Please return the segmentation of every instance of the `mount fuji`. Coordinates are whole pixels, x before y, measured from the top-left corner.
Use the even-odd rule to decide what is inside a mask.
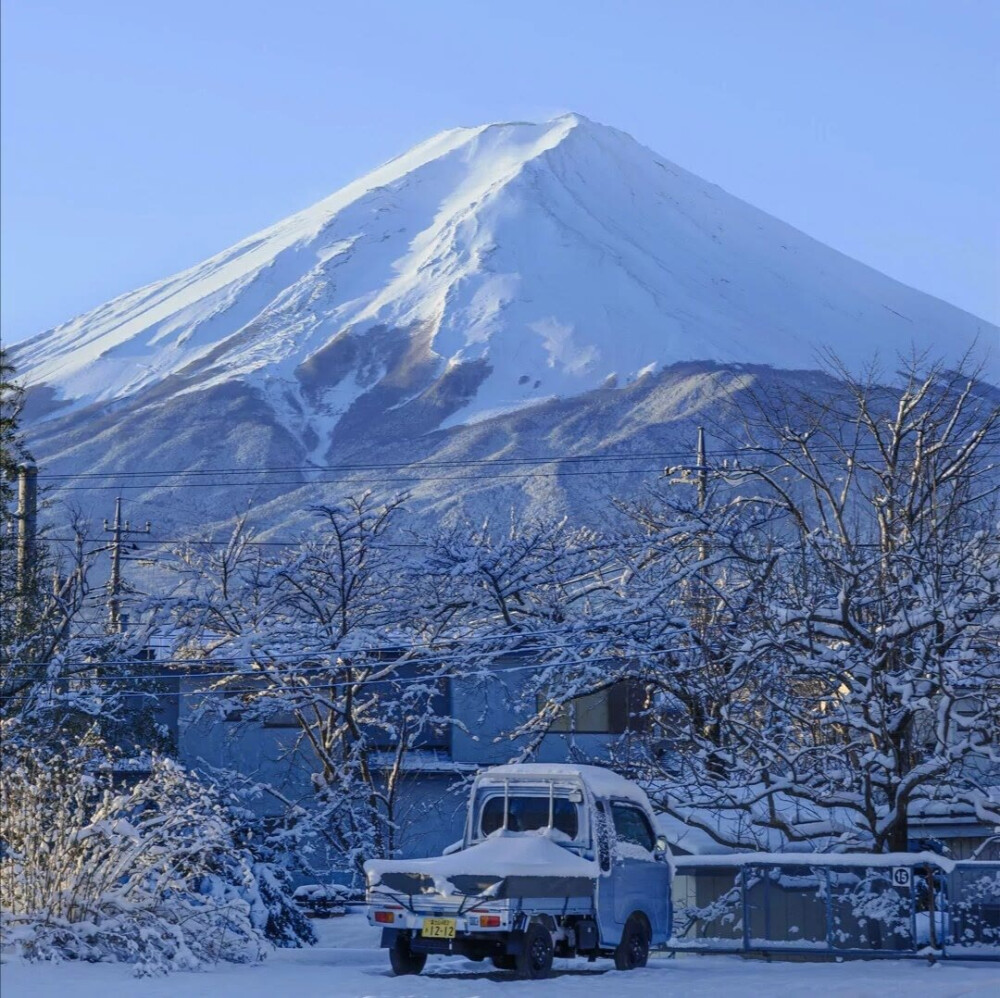
[[[762,379],[814,378],[825,350],[851,368],[917,351],[955,362],[970,348],[989,351],[985,377],[1000,384],[1000,328],[876,272],[670,163],[622,132],[571,113],[542,124],[506,123],[445,131],[306,209],[184,272],[123,296],[13,347],[10,358],[30,391],[25,430],[43,470],[57,475],[103,474],[114,487],[123,473],[150,472],[134,494],[141,503],[161,502],[173,474],[243,469],[277,520],[285,520],[319,476],[358,460],[403,470],[438,460],[549,459],[556,470],[571,456],[677,446],[700,407]],[[574,505],[563,489],[483,480],[489,472],[457,490],[494,505]],[[416,490],[432,507],[457,503],[456,486],[417,477]],[[336,484],[356,485],[365,478],[343,469]],[[286,468],[281,483],[253,473]]]

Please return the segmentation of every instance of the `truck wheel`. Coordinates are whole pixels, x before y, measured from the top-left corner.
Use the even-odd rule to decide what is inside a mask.
[[[629,970],[646,966],[648,960],[650,940],[646,926],[642,918],[636,915],[632,915],[628,919],[624,928],[621,941],[615,952],[614,958],[616,969],[621,970]]]
[[[518,977],[524,979],[538,979],[546,977],[551,971],[554,953],[551,934],[545,927],[537,923],[532,923],[525,934],[523,951],[515,956],[515,969]]]
[[[390,964],[395,975],[407,975],[420,974],[426,964],[427,953],[413,953],[406,938],[398,938],[389,951]]]

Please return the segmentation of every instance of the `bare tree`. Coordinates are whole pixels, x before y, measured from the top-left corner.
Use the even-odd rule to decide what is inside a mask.
[[[823,806],[836,824],[852,825],[858,840],[879,849],[906,849],[912,810],[934,802],[961,804],[983,821],[1000,821],[1000,807],[985,787],[997,774],[1000,727],[1000,539],[997,522],[999,409],[994,390],[971,375],[910,362],[894,390],[880,386],[874,374],[859,380],[841,368],[845,400],[795,399],[792,405],[757,404],[746,426],[752,463],[736,476],[745,501],[784,520],[783,589],[753,639],[787,674],[785,708],[796,738],[770,754],[769,769],[780,776],[771,791]]]
[[[436,661],[415,638],[414,605],[403,584],[408,575],[403,548],[391,536],[402,499],[380,504],[367,492],[336,505],[314,507],[320,526],[312,537],[282,557],[264,555],[245,519],[238,521],[229,543],[220,551],[189,545],[180,562],[188,580],[181,593],[163,604],[185,638],[186,653],[226,667],[227,674],[208,685],[204,711],[216,710],[221,696],[226,709],[238,710],[245,722],[261,723],[280,717],[298,731],[289,752],[311,772],[311,792],[307,800],[290,800],[274,786],[269,792],[282,801],[299,834],[315,836],[353,865],[372,855],[393,856],[399,843],[399,796],[408,754],[448,721],[441,689],[452,663]]]
[[[592,670],[594,641],[587,628],[594,604],[612,590],[617,544],[591,530],[571,527],[566,521],[520,521],[514,514],[501,528],[487,520],[479,525],[465,523],[435,536],[429,557],[421,567],[426,579],[427,602],[420,614],[435,642],[452,648],[452,654],[463,662],[463,675],[499,684],[498,694],[508,697],[512,707],[530,718],[508,734],[521,742],[519,752],[522,757],[530,755],[576,693],[592,693],[595,683],[613,684],[616,678],[597,665]],[[508,683],[506,670],[496,668],[502,658],[519,662],[515,682]]]
[[[662,808],[733,846],[759,848],[807,838],[828,847],[907,848],[912,814],[947,803],[992,824],[1000,820],[1000,806],[991,792],[1000,771],[1000,544],[997,526],[999,413],[995,390],[970,375],[912,362],[897,384],[887,386],[873,373],[858,379],[839,367],[840,387],[825,394],[752,398],[728,443],[739,450],[739,460],[675,477],[642,501],[619,504],[636,526],[633,536],[619,540],[618,572],[603,570],[614,581],[575,626],[575,656],[545,680],[575,697],[627,676],[643,684],[643,731],[616,747],[617,762],[645,778]],[[543,729],[551,712],[543,711],[528,724]]]
[[[635,524],[635,532],[619,549],[623,568],[613,601],[606,607],[602,656],[618,664],[619,674],[642,686],[643,696],[632,725],[639,735],[622,739],[612,752],[617,765],[646,780],[659,806],[733,847],[762,848],[769,845],[767,810],[754,807],[770,778],[759,749],[785,737],[785,717],[777,706],[784,677],[772,668],[764,649],[746,641],[746,636],[766,620],[770,599],[776,590],[781,553],[772,513],[748,507],[720,476],[695,499],[687,476],[683,470],[642,500],[618,503]]]

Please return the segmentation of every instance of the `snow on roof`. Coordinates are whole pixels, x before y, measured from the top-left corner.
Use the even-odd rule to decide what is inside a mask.
[[[949,873],[954,867],[956,862],[938,854],[926,851],[917,853],[781,853],[751,852],[683,857],[674,857],[672,863],[677,869],[715,867],[728,868],[746,865],[763,864],[767,865],[850,868],[886,868],[932,864]]]
[[[475,763],[465,763],[452,759],[447,753],[436,750],[415,749],[406,753],[401,764],[401,770],[409,772],[452,774],[465,774],[475,772],[478,768]],[[386,751],[373,752],[370,759],[372,765],[378,767],[394,767],[398,761],[394,752]]]
[[[646,808],[650,807],[647,796],[636,784],[610,769],[598,766],[557,763],[520,763],[493,767],[480,774],[480,778],[519,778],[523,779],[578,778],[597,796],[626,798],[641,804]]]
[[[657,831],[666,837],[672,853],[676,855],[706,855],[722,854],[735,851],[730,847],[720,844],[706,831],[694,825],[690,825],[671,815],[664,813],[657,813],[655,822]]]

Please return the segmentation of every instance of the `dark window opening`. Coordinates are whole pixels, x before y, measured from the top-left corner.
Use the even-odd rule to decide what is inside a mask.
[[[300,724],[294,712],[290,711],[275,711],[264,718],[263,723],[263,727],[268,728],[298,728]]]
[[[641,731],[646,729],[645,702],[645,687],[635,679],[624,679],[599,690],[567,701],[560,710],[549,730],[555,732],[602,733],[620,734],[629,731]],[[544,695],[539,695],[537,705],[540,711],[548,700]]]
[[[612,802],[611,807],[613,821],[617,837],[619,841],[631,843],[639,846],[651,853],[655,851],[655,837],[647,817],[641,809],[631,805]]]
[[[514,832],[537,830],[549,827],[549,797],[535,796],[509,796],[507,829]],[[576,805],[564,798],[553,798],[553,827],[573,840],[577,838],[579,830],[579,817]],[[495,796],[488,799],[482,808],[481,827],[483,835],[489,835],[503,827],[504,807],[504,796]]]

